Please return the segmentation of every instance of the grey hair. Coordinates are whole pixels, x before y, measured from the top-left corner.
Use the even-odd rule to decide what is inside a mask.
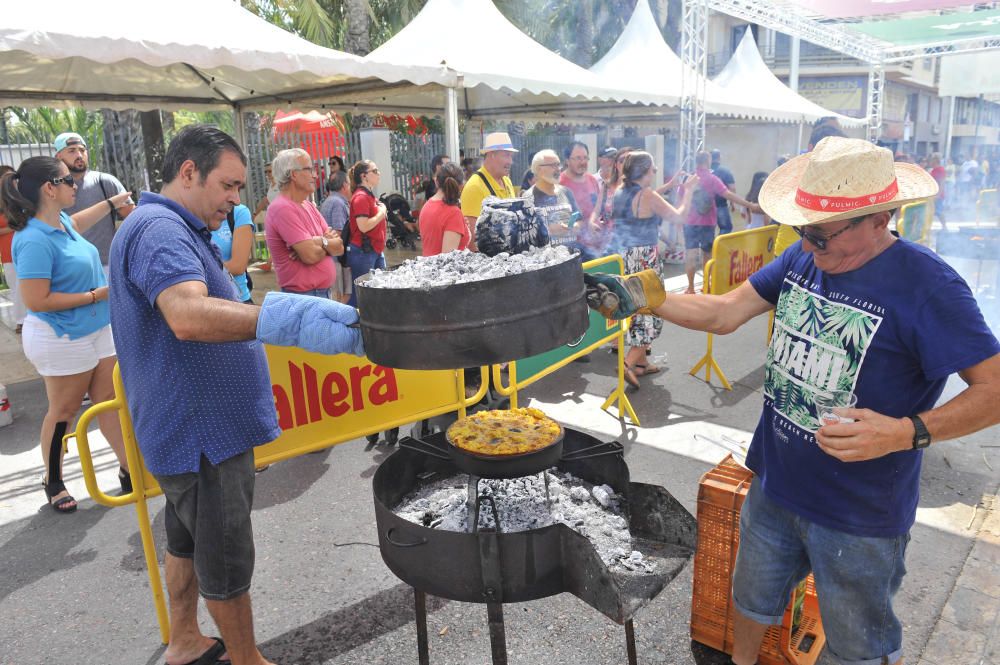
[[[557,162],[561,164],[562,161],[558,154],[553,149],[542,149],[535,153],[531,162],[531,170],[537,174],[537,167],[543,163],[546,158],[554,159]]]
[[[312,158],[306,150],[299,148],[292,148],[279,151],[272,162],[272,177],[279,188],[283,187],[291,181],[292,172],[298,167],[297,160],[303,156],[312,164]]]

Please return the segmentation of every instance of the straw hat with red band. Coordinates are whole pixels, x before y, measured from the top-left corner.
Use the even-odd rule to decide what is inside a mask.
[[[759,196],[759,204],[770,217],[781,224],[799,226],[856,218],[933,197],[938,193],[938,184],[925,170],[914,164],[893,162],[893,152],[864,140],[828,136],[819,142],[812,152],[793,158],[773,171],[762,186]]]

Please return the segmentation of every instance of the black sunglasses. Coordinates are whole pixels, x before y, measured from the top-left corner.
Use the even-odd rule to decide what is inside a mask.
[[[75,182],[72,176],[69,174],[60,178],[51,178],[47,181],[56,186],[63,184],[71,187],[75,187]]]
[[[821,251],[825,250],[829,242],[835,238],[858,224],[866,218],[864,217],[858,217],[850,220],[847,226],[829,235],[826,235],[798,227],[793,227],[793,230],[802,238],[808,241]]]

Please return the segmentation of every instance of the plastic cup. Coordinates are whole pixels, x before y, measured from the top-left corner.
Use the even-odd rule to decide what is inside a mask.
[[[853,418],[848,418],[838,414],[839,410],[847,408],[855,408],[857,404],[857,397],[852,391],[831,391],[824,394],[817,394],[814,399],[817,410],[817,417],[822,425],[856,422]]]

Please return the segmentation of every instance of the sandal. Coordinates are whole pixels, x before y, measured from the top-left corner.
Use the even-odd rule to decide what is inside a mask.
[[[634,371],[633,367],[626,364],[624,367],[624,378],[627,383],[636,389],[640,389],[640,383],[638,377]]]
[[[661,368],[655,365],[651,364],[640,363],[636,363],[633,367],[639,370],[639,376],[649,375],[654,374],[661,372]]]
[[[217,663],[229,663],[229,660],[223,661],[218,659],[227,651],[225,645],[222,639],[214,636],[215,644],[204,652],[197,659],[184,664],[185,665],[214,665]]]
[[[121,466],[118,473],[118,477],[121,488],[121,494],[124,495],[131,493],[133,489],[130,473],[123,468]]]
[[[57,500],[53,504],[52,500],[54,496],[66,491],[64,483],[60,480],[46,483],[44,476],[42,482],[43,488],[47,497],[49,504],[55,512],[63,514],[71,513],[76,511],[78,506],[74,498],[70,495],[65,496]]]

